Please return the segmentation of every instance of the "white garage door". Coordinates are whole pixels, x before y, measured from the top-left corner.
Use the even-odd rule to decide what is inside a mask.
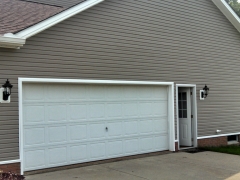
[[[23,171],[27,171],[79,163],[105,159],[165,150],[169,150],[168,143],[167,90],[167,86],[138,86],[116,85],[96,85],[38,84],[23,84]]]

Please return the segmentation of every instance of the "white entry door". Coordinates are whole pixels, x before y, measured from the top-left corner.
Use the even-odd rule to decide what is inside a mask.
[[[179,125],[179,140],[180,146],[192,146],[192,132],[191,113],[191,101],[190,88],[179,88],[178,93],[178,107]]]
[[[27,171],[73,164],[112,158],[152,152],[160,151],[169,149],[168,126],[168,90],[166,86],[109,85],[49,84],[23,84],[23,171]]]

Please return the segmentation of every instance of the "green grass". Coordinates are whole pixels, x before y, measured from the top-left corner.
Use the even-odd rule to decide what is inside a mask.
[[[225,153],[229,154],[240,155],[240,146],[232,145],[233,146],[228,145],[230,146],[213,147],[204,147],[200,148],[200,149],[208,151],[212,151],[216,152]]]

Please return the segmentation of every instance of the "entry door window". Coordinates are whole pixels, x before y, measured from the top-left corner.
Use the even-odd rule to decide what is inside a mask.
[[[179,118],[187,118],[187,92],[179,92],[178,95],[178,107],[179,111],[178,115],[179,113]]]

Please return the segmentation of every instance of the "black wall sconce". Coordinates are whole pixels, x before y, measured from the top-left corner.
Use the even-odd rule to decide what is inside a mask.
[[[203,100],[208,96],[209,92],[210,89],[206,86],[208,85],[205,85],[203,89],[204,90],[200,90],[200,100]]]
[[[4,85],[3,83],[1,90],[2,90],[2,94],[0,95],[2,95],[1,102],[6,102],[6,101],[10,102],[10,98],[9,97],[11,94],[11,90],[13,86],[12,83],[11,85],[8,79],[7,80],[5,83]]]

